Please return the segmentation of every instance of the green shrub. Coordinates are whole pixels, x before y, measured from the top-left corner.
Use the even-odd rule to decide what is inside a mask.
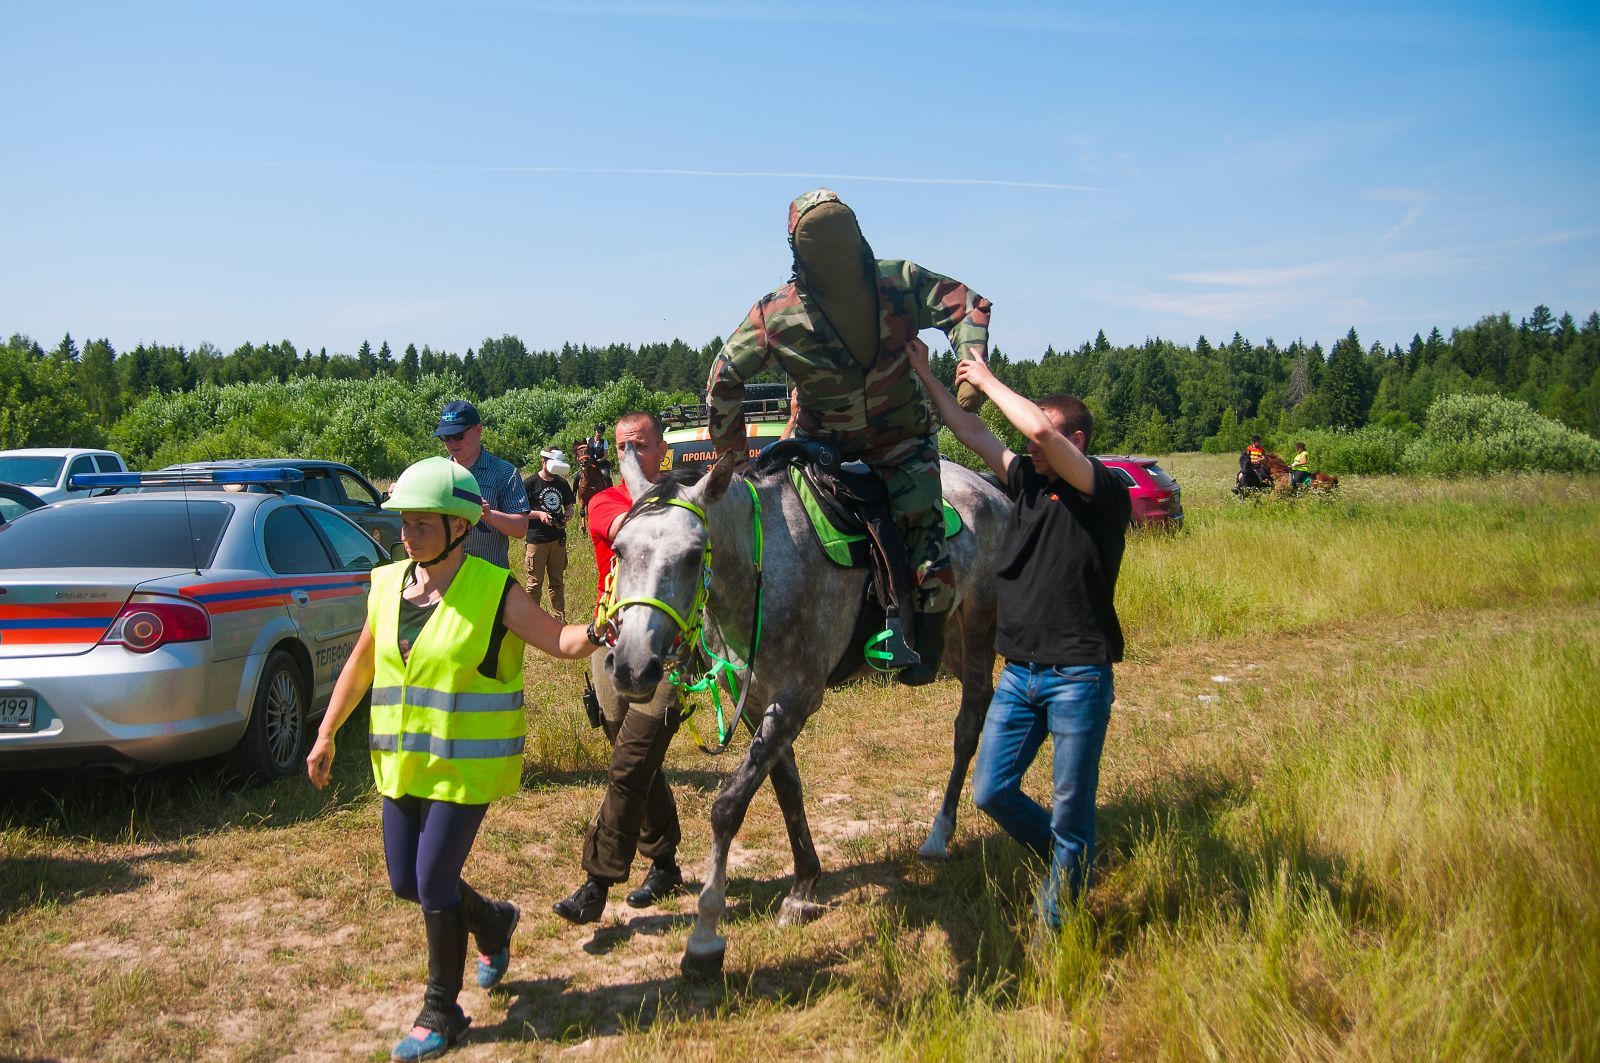
[[[1355,431],[1329,430],[1303,430],[1295,437],[1307,444],[1311,465],[1314,470],[1340,475],[1355,473],[1369,475],[1400,473],[1407,439],[1399,433],[1385,428],[1369,426]]]
[[[371,477],[392,478],[411,462],[440,450],[431,434],[444,403],[462,394],[460,379],[448,375],[426,377],[410,387],[389,377],[366,380],[301,379],[225,386],[203,385],[190,392],[155,395],[140,402],[112,427],[111,440],[135,468],[158,468],[172,463],[232,458],[273,457],[321,458],[346,462]],[[493,449],[492,426],[486,444]]]
[[[0,344],[0,449],[48,446],[97,447],[103,434],[90,415],[82,398],[75,366],[36,356],[20,345]]]
[[[135,468],[158,468],[174,463],[232,458],[280,457],[317,458],[345,462],[373,478],[392,479],[413,462],[442,451],[432,433],[444,404],[466,394],[460,377],[449,374],[425,376],[412,386],[387,377],[359,380],[300,379],[224,386],[203,385],[190,392],[155,395],[140,402],[113,427],[111,441]],[[570,447],[573,439],[587,436],[595,421],[612,422],[627,410],[653,410],[688,397],[650,391],[627,375],[603,389],[519,389],[476,403],[485,424],[484,446],[521,467],[547,446]]]
[[[1437,475],[1456,475],[1497,471],[1600,472],[1600,442],[1535,412],[1524,402],[1493,395],[1456,394],[1438,398],[1431,407],[1422,435],[1406,447],[1403,464],[1406,471]]]

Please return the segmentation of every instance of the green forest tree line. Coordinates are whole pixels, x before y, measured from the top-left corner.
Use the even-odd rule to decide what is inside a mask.
[[[1072,351],[1047,348],[1036,358],[1014,358],[996,348],[990,360],[1001,379],[1028,396],[1064,391],[1084,397],[1097,417],[1096,450],[1190,451],[1244,432],[1382,426],[1402,433],[1420,429],[1435,398],[1453,393],[1511,396],[1572,428],[1600,437],[1600,313],[1591,312],[1581,325],[1567,312],[1558,318],[1543,304],[1515,323],[1507,313],[1485,316],[1472,326],[1414,336],[1408,345],[1364,344],[1353,328],[1328,351],[1316,343],[1253,343],[1237,333],[1220,346],[1201,336],[1191,345],[1155,338],[1136,346],[1112,346],[1102,331]],[[722,339],[694,348],[680,340],[640,345],[565,345],[559,350],[532,350],[513,334],[491,339],[460,354],[407,345],[398,357],[388,342],[363,342],[354,355],[302,349],[292,342],[246,343],[227,353],[207,343],[195,348],[142,343],[119,354],[105,338],[79,345],[69,334],[49,350],[27,336],[13,334],[0,349],[0,446],[87,444],[103,440],[122,416],[149,396],[187,393],[204,384],[389,379],[408,385],[444,373],[461,379],[466,397],[483,400],[518,389],[599,389],[629,374],[652,392],[696,392],[702,387]],[[933,358],[935,372],[950,383],[956,359],[948,349]]]

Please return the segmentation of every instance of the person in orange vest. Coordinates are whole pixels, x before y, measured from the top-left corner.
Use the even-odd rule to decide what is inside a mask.
[[[1256,466],[1261,475],[1265,475],[1265,452],[1259,435],[1254,435],[1246,449],[1251,464]]]

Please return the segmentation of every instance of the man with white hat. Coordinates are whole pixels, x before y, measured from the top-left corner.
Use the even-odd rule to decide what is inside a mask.
[[[541,463],[539,471],[525,478],[523,482],[531,508],[525,547],[527,592],[536,604],[540,604],[542,587],[548,579],[552,614],[559,618],[564,615],[564,572],[567,564],[566,525],[573,512],[575,497],[566,477],[570,475],[570,466],[559,448],[540,451]]]

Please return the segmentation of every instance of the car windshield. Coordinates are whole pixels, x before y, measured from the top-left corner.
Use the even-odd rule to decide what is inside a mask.
[[[1146,472],[1156,483],[1161,489],[1170,490],[1176,486],[1176,480],[1157,463],[1152,462],[1142,465]]]
[[[35,456],[13,456],[0,457],[0,480],[27,486],[53,486],[57,481],[65,461],[65,457]]]
[[[35,510],[28,518],[0,525],[0,569],[41,568],[205,568],[211,563],[234,508],[224,502],[131,498],[110,504],[69,505]]]

